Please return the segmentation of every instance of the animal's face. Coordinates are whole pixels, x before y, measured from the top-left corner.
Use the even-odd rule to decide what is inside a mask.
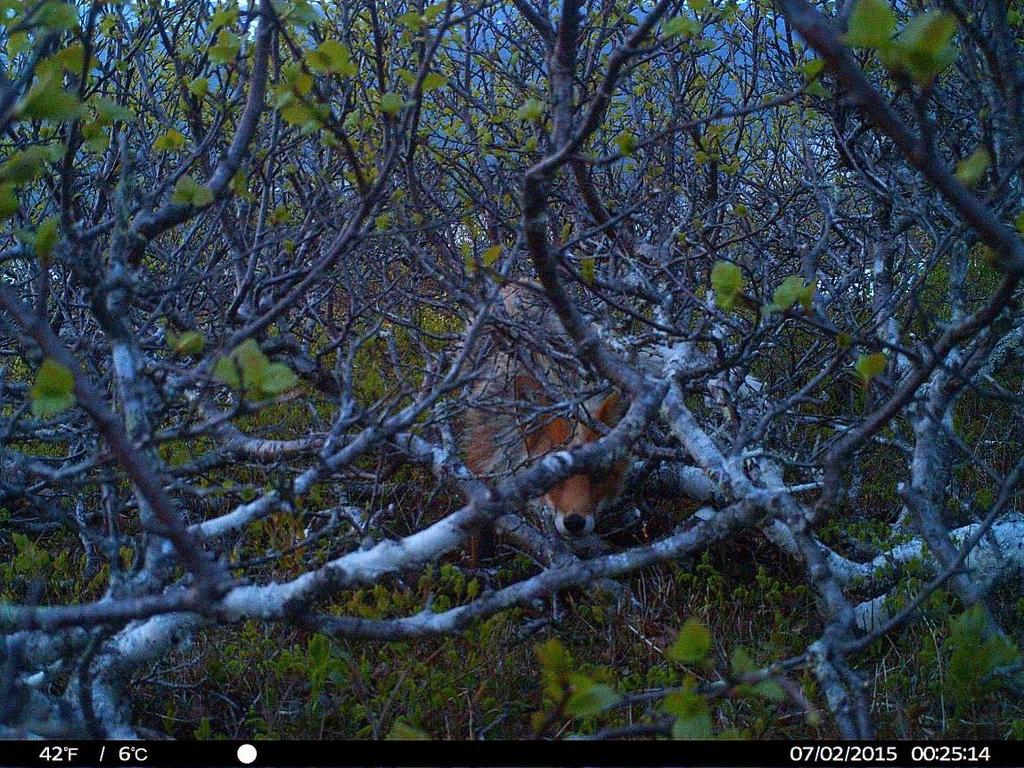
[[[544,500],[553,513],[556,528],[561,535],[569,537],[583,536],[593,531],[598,517],[605,509],[617,499],[621,492],[625,466],[623,462],[618,462],[608,473],[600,477],[593,477],[587,474],[579,474],[571,476],[556,485],[544,496]]]
[[[598,515],[618,498],[621,492],[627,462],[623,460],[614,464],[607,472],[595,475],[584,473],[572,475],[553,486],[542,499],[553,514],[556,528],[561,535],[569,537],[583,536],[593,531]],[[600,439],[599,433],[583,424],[575,424],[564,418],[555,418],[546,423],[536,434],[527,437],[527,445],[530,455],[536,457],[554,450],[568,450]],[[625,407],[617,393],[613,393],[599,407],[595,416],[608,426],[614,426],[622,417]]]

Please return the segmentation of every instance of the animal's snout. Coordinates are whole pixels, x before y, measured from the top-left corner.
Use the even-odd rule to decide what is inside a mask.
[[[564,524],[568,532],[574,535],[579,535],[584,529],[586,525],[585,519],[582,515],[576,514],[570,514],[564,518]]]
[[[580,536],[593,530],[594,525],[593,518],[577,513],[571,513],[566,515],[560,515],[556,516],[556,526],[563,535],[574,536]]]

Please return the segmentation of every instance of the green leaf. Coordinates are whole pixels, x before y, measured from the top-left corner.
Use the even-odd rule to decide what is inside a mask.
[[[557,637],[553,637],[543,643],[536,646],[535,651],[543,669],[550,672],[566,672],[571,665],[571,658],[563,643]]]
[[[195,330],[187,330],[172,340],[172,346],[173,352],[177,355],[197,356],[201,354],[205,345],[205,340],[202,334]]]
[[[71,371],[66,367],[52,358],[46,358],[38,369],[35,381],[30,391],[32,413],[37,418],[49,418],[70,408],[75,404],[76,400],[73,390],[74,386],[74,379]]]
[[[288,223],[291,217],[291,209],[286,204],[281,204],[274,209],[271,213],[270,218],[271,223],[275,225],[282,225]]]
[[[419,32],[423,29],[425,21],[421,15],[414,11],[409,11],[395,18],[396,23],[401,26],[409,29],[414,32]]]
[[[725,261],[717,261],[714,265],[711,272],[711,280],[712,286],[718,306],[727,311],[732,311],[737,297],[741,294],[744,284],[742,272],[737,265]]]
[[[874,377],[881,374],[886,370],[887,360],[885,353],[879,352],[868,355],[860,355],[857,359],[854,366],[856,371],[865,385]]]
[[[999,682],[991,677],[995,670],[1016,663],[1020,656],[1018,646],[1001,634],[994,634],[986,638],[986,620],[981,604],[975,604],[951,621],[951,632],[945,644],[945,649],[949,654],[948,679],[950,695],[961,705],[972,703],[996,688]]]
[[[307,26],[319,20],[319,16],[315,8],[305,0],[292,0],[292,2],[282,3],[282,9],[281,18],[290,23],[301,26]]]
[[[991,507],[995,500],[992,490],[988,488],[982,488],[975,493],[974,504],[983,510],[987,510]]]
[[[27,33],[23,32],[10,32],[6,50],[7,54],[12,57],[27,52],[31,47],[31,42]]]
[[[307,641],[307,654],[314,665],[317,666],[325,665],[329,660],[330,642],[326,635],[320,633],[316,633]]]
[[[616,145],[622,155],[627,156],[632,154],[639,142],[635,135],[627,131],[619,133],[615,140]]]
[[[431,5],[425,8],[423,14],[424,22],[433,23],[438,18],[445,9],[447,3],[443,1]]]
[[[533,122],[539,120],[544,113],[545,107],[544,103],[538,99],[530,98],[525,101],[515,112],[517,119],[526,122]]]
[[[763,698],[776,702],[785,700],[786,696],[784,688],[774,679],[766,679],[759,682],[753,686],[753,691]]]
[[[258,397],[272,397],[291,389],[297,384],[298,379],[288,366],[282,363],[271,362],[253,339],[248,339],[235,348],[229,355],[218,360],[213,371],[214,377],[236,389],[244,389],[247,393],[254,394]]]
[[[1014,225],[1018,233],[1024,234],[1024,210],[1023,212],[1018,213],[1014,220]]]
[[[79,25],[78,13],[74,6],[67,3],[51,1],[44,3],[37,13],[33,15],[32,19],[35,24],[55,31],[77,29]]]
[[[313,72],[339,74],[345,76],[354,76],[357,72],[357,67],[351,60],[351,56],[348,48],[340,42],[333,40],[325,40],[318,48],[308,54],[307,59],[310,68]]]
[[[83,124],[81,129],[83,138],[87,147],[94,152],[100,153],[106,150],[109,145],[110,138],[106,131],[98,124],[93,122]]]
[[[481,256],[481,263],[486,267],[492,267],[496,263],[502,252],[502,245],[493,245],[484,250]]]
[[[153,150],[159,152],[173,152],[180,151],[186,145],[186,139],[184,135],[175,129],[172,129],[167,132],[157,137],[154,141],[152,145]]]
[[[804,279],[798,276],[792,275],[785,278],[781,284],[776,288],[773,294],[772,305],[772,309],[784,310],[790,308],[796,303],[805,287]]]
[[[401,740],[405,741],[416,740],[431,740],[431,736],[426,732],[399,719],[394,722],[386,737],[387,740]]]
[[[921,87],[928,87],[937,75],[954,62],[958,52],[951,42],[956,30],[956,20],[952,15],[936,10],[931,10],[916,14],[897,38],[894,50],[883,57],[883,63],[891,69],[907,71]]]
[[[289,101],[289,103],[281,108],[280,113],[283,119],[291,125],[304,128],[308,126],[316,126],[320,119],[313,105],[300,101]]]
[[[213,13],[211,19],[209,28],[207,34],[212,35],[223,27],[234,25],[237,21],[239,17],[239,7],[236,5],[227,5],[227,6]]]
[[[985,641],[981,646],[979,654],[985,675],[990,675],[1001,667],[1005,667],[1016,663],[1020,656],[1019,650],[1016,644],[1006,637],[1001,635],[994,635]]]
[[[383,113],[391,116],[395,116],[399,114],[404,106],[404,99],[400,94],[393,92],[389,92],[381,95],[380,108]]]
[[[243,387],[250,392],[258,392],[262,387],[263,376],[270,362],[255,340],[248,339],[236,348],[232,354],[233,361],[241,372],[241,382]]]
[[[77,76],[82,72],[86,65],[85,58],[85,50],[83,45],[79,42],[75,42],[62,49],[46,59],[40,66],[44,67],[51,63],[56,65],[62,70]],[[89,64],[97,64],[94,58]]]
[[[49,263],[50,258],[55,247],[58,241],[59,234],[58,230],[60,222],[59,216],[51,216],[43,221],[37,229],[34,238],[34,249],[37,257],[45,264]]]
[[[196,207],[200,207],[211,204],[214,198],[211,190],[188,176],[184,176],[177,181],[170,200],[174,203],[190,205]]]
[[[694,716],[677,718],[672,727],[671,734],[673,739],[682,740],[706,740],[712,737],[712,722],[710,712],[706,712]]]
[[[50,121],[64,121],[74,118],[78,113],[80,102],[77,96],[64,90],[57,81],[57,73],[52,70],[39,78],[19,104],[18,113],[20,117]]]
[[[444,87],[448,84],[448,79],[439,73],[431,72],[425,76],[422,86],[422,92],[427,93]]]
[[[266,366],[259,389],[261,393],[270,396],[274,396],[293,389],[298,383],[298,379],[294,372],[284,363],[274,362]]]
[[[249,184],[248,177],[244,170],[240,169],[231,180],[230,184],[230,188],[233,193],[243,199],[251,200],[256,198],[249,190]]]
[[[711,713],[705,698],[695,691],[688,689],[674,691],[666,696],[662,706],[665,711],[677,717],[672,728],[672,736],[676,739],[705,739],[710,738],[712,731]]]
[[[209,56],[211,61],[215,64],[225,64],[234,60],[239,52],[240,46],[240,40],[238,36],[230,32],[225,29],[219,32],[216,42],[209,50]]]
[[[19,202],[14,187],[10,184],[0,184],[0,221],[3,221],[15,215],[19,208]]]
[[[581,276],[588,285],[593,285],[596,277],[596,265],[594,257],[586,257],[581,260],[580,269]]]
[[[678,36],[692,37],[699,33],[702,29],[702,24],[697,20],[684,15],[671,18],[662,25],[662,35],[665,39]]]
[[[282,72],[284,81],[290,86],[291,92],[299,96],[307,96],[312,90],[314,81],[311,75],[304,71],[298,63],[296,63],[286,67]]]
[[[89,101],[90,106],[94,107],[96,114],[96,122],[100,125],[107,125],[117,122],[129,122],[133,120],[135,116],[130,109],[122,106],[113,100],[97,96],[93,96]]]
[[[594,715],[612,706],[618,702],[620,697],[610,686],[598,683],[582,675],[577,674],[571,676],[573,691],[566,703],[566,711],[570,714],[577,717],[586,717]]]
[[[689,618],[684,624],[673,644],[666,649],[665,656],[672,661],[685,664],[691,664],[699,662],[707,656],[712,646],[712,638],[706,627],[695,618]]]
[[[983,147],[978,147],[972,154],[962,160],[957,164],[955,174],[957,179],[966,186],[971,187],[975,186],[983,180],[991,158],[989,152]]]
[[[801,290],[797,299],[806,312],[811,312],[813,305],[813,301],[817,285],[817,280],[812,280],[809,284],[805,285]]]
[[[213,369],[213,376],[220,381],[235,389],[241,388],[241,381],[237,367],[231,356],[219,358]]]
[[[757,670],[758,666],[744,646],[736,646],[731,655],[731,670],[734,675],[738,675],[747,674]]]
[[[107,13],[101,20],[98,27],[101,36],[109,38],[114,38],[119,35],[118,20],[112,13]]]
[[[826,63],[821,59],[816,58],[803,63],[800,68],[807,82],[814,82],[821,74]]]
[[[202,741],[212,740],[213,736],[213,732],[209,717],[202,717],[200,721],[199,726],[194,729],[193,734],[195,740]]]
[[[232,387],[238,389],[243,387],[250,391],[256,388],[256,384],[262,379],[263,372],[269,363],[268,359],[253,339],[247,339],[235,348],[228,356],[220,358],[214,368],[213,375],[218,379]]]
[[[50,151],[45,147],[36,145],[17,152],[0,166],[0,183],[9,184],[21,184],[35,179],[43,174],[45,164],[50,158]]]
[[[896,25],[896,16],[890,4],[885,0],[857,0],[853,8],[849,19],[848,30],[844,38],[846,44],[852,46],[877,47],[890,41],[895,31]]]
[[[916,14],[912,17],[900,35],[899,40],[904,49],[915,55],[934,57],[940,55],[948,45],[956,31],[956,18],[950,14],[934,9]]]
[[[197,98],[201,99],[206,96],[209,90],[209,79],[202,77],[195,77],[188,85],[188,89],[191,94]]]

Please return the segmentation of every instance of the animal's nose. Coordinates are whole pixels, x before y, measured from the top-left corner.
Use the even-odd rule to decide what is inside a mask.
[[[586,527],[586,520],[584,516],[576,513],[572,513],[564,517],[563,522],[566,530],[573,535],[578,535],[582,533]]]

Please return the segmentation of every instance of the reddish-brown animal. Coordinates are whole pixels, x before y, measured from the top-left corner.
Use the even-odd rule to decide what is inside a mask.
[[[599,439],[602,434],[590,424],[598,422],[612,428],[623,416],[627,405],[617,392],[592,398],[570,409],[554,409],[551,404],[573,399],[583,387],[582,375],[564,339],[563,331],[543,296],[534,287],[509,286],[502,290],[502,306],[498,307],[479,367],[479,376],[470,392],[470,406],[465,418],[464,440],[468,466],[477,476],[499,476],[555,451],[571,449]],[[598,515],[621,494],[626,461],[616,462],[609,471],[599,474],[577,473],[556,484],[543,497],[543,503],[552,514],[556,529],[565,537],[581,536],[593,531]]]

